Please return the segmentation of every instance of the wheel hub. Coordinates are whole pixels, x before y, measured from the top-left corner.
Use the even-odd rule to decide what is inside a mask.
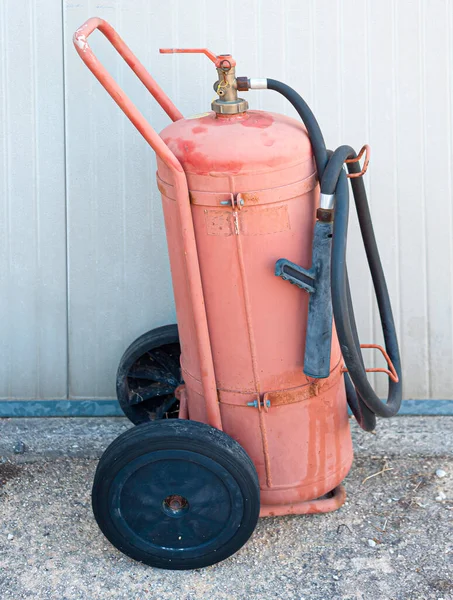
[[[176,517],[180,517],[184,514],[189,510],[189,503],[187,499],[180,495],[175,494],[167,496],[163,501],[162,506],[163,511],[169,516]]]

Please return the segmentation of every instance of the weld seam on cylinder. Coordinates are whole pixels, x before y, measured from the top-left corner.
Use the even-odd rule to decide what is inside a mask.
[[[264,410],[259,410],[259,418],[261,434],[263,450],[265,464],[266,478],[266,483],[268,488],[272,488],[272,480],[270,460],[269,453],[268,445],[267,432],[264,417]]]
[[[250,300],[248,292],[242,245],[238,221],[238,231],[236,237],[236,245],[238,256],[242,290],[243,294],[248,337],[252,364],[253,375],[258,403],[261,403],[260,392],[260,381],[257,357],[256,346],[253,331]],[[266,475],[266,480],[268,487],[272,487],[272,479],[267,436],[263,412],[258,406],[260,427]],[[238,219],[238,215],[237,211],[233,211],[233,215]]]

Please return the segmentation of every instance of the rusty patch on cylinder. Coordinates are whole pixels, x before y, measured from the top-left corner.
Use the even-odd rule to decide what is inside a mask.
[[[249,193],[243,192],[241,195],[243,200],[246,205],[254,205],[259,203],[259,196],[255,193]]]
[[[263,235],[287,231],[291,229],[287,204],[279,206],[267,208],[253,209],[248,210],[245,208],[241,211],[240,218],[240,230],[242,235]]]
[[[233,234],[232,217],[232,213],[225,210],[205,210],[205,220],[208,235],[225,236],[229,236]]]
[[[309,385],[294,389],[295,390],[284,390],[265,393],[264,401],[269,400],[272,407],[297,403],[306,400],[319,394],[319,385],[316,381]]]
[[[157,178],[157,185],[159,190],[162,195],[166,195],[166,190],[164,186],[165,185],[162,185],[160,180],[161,179]]]

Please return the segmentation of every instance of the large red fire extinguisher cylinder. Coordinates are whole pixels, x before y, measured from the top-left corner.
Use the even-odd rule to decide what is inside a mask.
[[[273,274],[276,259],[284,256],[301,265],[311,265],[313,230],[319,193],[310,142],[303,126],[291,118],[260,111],[249,110],[231,115],[210,114],[174,122],[161,133],[161,137],[183,166],[188,183],[223,429],[244,447],[256,465],[261,481],[261,505],[292,504],[319,497],[337,487],[350,468],[352,452],[338,343],[334,337],[329,377],[316,381],[302,373],[309,297],[295,286],[286,285]],[[171,173],[162,161],[158,159],[158,184],[162,195],[182,350],[181,362],[190,419],[208,422],[196,348],[193,343],[195,332],[180,236],[180,225]]]
[[[236,78],[236,62],[230,54],[216,56],[207,49],[163,49],[162,53],[204,53],[218,70],[211,111],[185,119],[115,32],[102,19],[91,19],[75,33],[74,43],[81,58],[156,152],[158,165],[157,182],[162,198],[178,325],[153,331],[136,341],[125,353],[128,369],[120,370],[121,378],[151,379],[149,386],[122,398],[128,417],[135,403],[155,398],[153,418],[161,418],[168,403],[180,402],[179,419],[144,424],[116,439],[100,460],[93,488],[93,511],[103,532],[120,550],[141,561],[165,568],[187,569],[212,564],[230,555],[246,542],[260,516],[329,512],[345,502],[345,489],[340,485],[350,468],[353,456],[347,409],[347,401],[363,429],[374,429],[375,414],[387,417],[396,413],[401,402],[401,367],[394,323],[362,180],[369,156],[361,170],[354,150],[345,146],[328,154],[319,126],[304,100],[286,84],[268,79]],[[348,166],[381,317],[387,352],[379,346],[389,365],[390,384],[387,403],[382,403],[369,385],[360,351],[347,278],[345,259],[349,198],[344,163]],[[158,136],[92,53],[85,38],[98,27],[174,121]],[[279,91],[293,104],[303,121],[264,111],[251,110],[237,92],[255,88]],[[177,340],[180,344],[181,383],[175,356]]]

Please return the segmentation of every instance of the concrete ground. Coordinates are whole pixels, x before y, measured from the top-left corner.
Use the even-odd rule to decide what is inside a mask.
[[[261,519],[252,538],[240,552],[222,563],[203,570],[184,572],[161,571],[139,564],[122,555],[106,541],[95,524],[90,507],[90,489],[98,457],[109,442],[130,425],[121,418],[61,419],[0,419],[0,599],[98,599],[111,598],[175,600],[278,599],[287,600],[336,599],[453,600],[453,417],[400,417],[379,423],[376,435],[365,434],[354,425],[355,462],[345,483],[348,493],[347,504],[334,514]]]

